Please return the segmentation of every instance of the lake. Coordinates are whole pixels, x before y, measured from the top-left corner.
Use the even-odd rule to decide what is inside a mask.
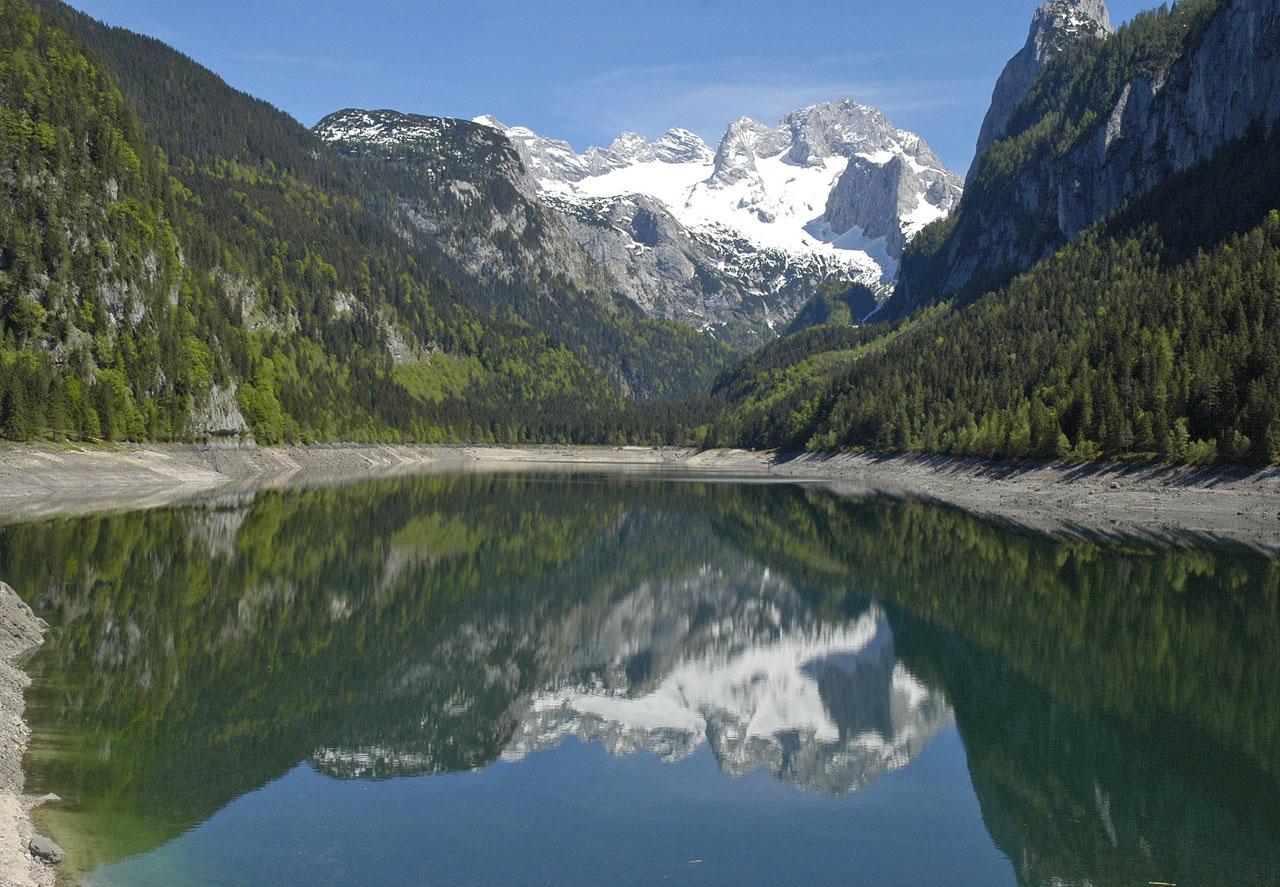
[[[28,793],[62,796],[37,812],[37,824],[68,848],[67,874],[90,885],[546,884],[1273,885],[1280,881],[1280,564],[1251,551],[1036,536],[929,504],[839,497],[819,487],[686,476],[527,473],[422,476],[319,489],[261,491],[194,506],[0,527],[0,573],[51,625],[45,646],[30,663]]]

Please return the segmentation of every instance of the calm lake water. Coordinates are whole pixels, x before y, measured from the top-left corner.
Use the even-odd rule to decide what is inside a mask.
[[[1280,565],[1248,552],[1057,540],[1022,534],[938,506],[836,497],[815,487],[598,475],[471,475],[421,477],[318,490],[264,492],[211,505],[0,528],[0,572],[53,627],[33,663],[28,790],[66,799],[39,812],[39,823],[69,849],[71,873],[93,885],[545,884],[1230,885],[1280,883]]]

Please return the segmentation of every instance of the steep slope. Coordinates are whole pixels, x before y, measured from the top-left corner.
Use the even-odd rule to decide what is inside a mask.
[[[832,323],[858,326],[875,313],[878,307],[874,291],[864,285],[847,281],[831,280],[820,286],[812,299],[804,305],[781,333],[785,336],[810,327]]]
[[[580,356],[517,317],[488,318],[474,309],[482,283],[454,269],[438,249],[411,243],[387,219],[392,201],[380,168],[339,156],[290,117],[228,86],[210,72],[155,40],[105,26],[52,0],[35,4],[6,0],[3,52],[7,199],[1,207],[0,428],[9,437],[181,439],[252,433],[259,441],[330,439],[568,439],[609,434],[607,420],[584,424],[584,412],[618,413],[621,398]],[[692,376],[684,363],[671,375]],[[690,355],[672,348],[674,361]]]
[[[326,116],[312,128],[313,134],[348,157],[365,156],[387,162],[380,172],[396,192],[402,227],[429,237],[479,278],[507,283],[514,280],[560,276],[601,286],[600,272],[557,223],[559,219],[532,200],[534,184],[510,142],[492,129],[465,121],[399,113],[395,111],[347,109]]]
[[[62,31],[46,26],[24,2],[3,0],[0,37],[0,239],[0,434],[23,441],[49,430],[53,435],[94,436],[141,435],[183,424],[194,401],[227,379],[227,362],[211,360],[227,331],[197,318],[219,313],[219,306],[189,285],[173,226],[181,197],[173,191],[164,162],[148,143],[109,80]],[[131,379],[143,381],[142,391],[130,389]]]
[[[1115,32],[1104,0],[1051,0],[1039,7],[1034,16],[1026,44],[1007,64],[997,81],[990,106],[982,123],[973,162],[966,177],[966,186],[971,185],[978,171],[980,158],[995,140],[1007,137],[1009,121],[1014,109],[1029,93],[1036,79],[1049,62],[1069,46],[1088,37],[1100,38]]]
[[[569,346],[582,362],[606,375],[627,395],[648,399],[687,397],[705,394],[716,373],[728,363],[731,353],[725,344],[670,320],[647,318],[629,301],[614,297],[609,277],[573,237],[561,217],[538,201],[531,179],[511,143],[494,129],[469,122],[382,111],[344,110],[323,118],[312,131],[337,152],[365,163],[366,177],[384,191],[383,212],[402,235],[423,250],[434,252],[455,278],[479,281],[464,291],[469,302],[487,315],[542,330]]]
[[[1252,124],[1268,129],[1280,115],[1280,89],[1277,85],[1278,11],[1273,3],[1250,0],[1222,5],[1216,0],[1185,0],[1169,10],[1142,14],[1104,41],[1084,35],[1058,52],[1010,115],[1005,134],[976,160],[976,173],[953,217],[925,232],[905,255],[890,315],[901,315],[930,301],[957,297],[962,301],[999,286],[1066,243],[1105,215],[1210,157],[1227,142],[1244,137]]]
[[[1251,59],[1251,67],[1235,71],[1243,98],[1230,116],[1251,123],[1240,137],[1219,146],[1209,160],[1169,175],[1170,153],[1157,155],[1148,174],[1141,155],[1118,154],[1139,181],[1158,179],[1159,184],[998,290],[968,302],[916,312],[909,320],[862,328],[856,342],[806,330],[732,372],[718,386],[732,402],[709,442],[827,449],[844,447],[1022,457],[1092,459],[1097,457],[1271,463],[1280,454],[1280,180],[1280,128],[1274,124],[1275,91],[1261,88],[1277,76],[1278,55],[1258,44],[1277,24],[1273,5],[1242,0],[1213,14],[1212,5],[1188,3],[1165,14],[1144,16],[1109,40],[1072,50],[1075,70],[1102,70],[1123,57],[1168,69],[1159,118],[1192,126],[1201,98],[1232,87],[1218,79],[1195,74],[1209,46],[1219,60]],[[1053,62],[1014,115],[1013,129],[1050,133],[1066,117],[1050,102],[1041,125],[1019,120],[1039,95],[1054,94],[1068,72]],[[1000,166],[993,160],[1022,137],[1015,136],[987,151],[979,181],[966,195],[955,220],[927,245],[935,248],[971,222],[969,202]],[[1072,106],[1092,93],[1071,91],[1067,109],[1080,120],[1096,119],[1096,110]],[[1109,110],[1110,92],[1093,93],[1098,109]],[[934,254],[943,275],[953,270],[940,250]],[[1197,82],[1195,89],[1172,90],[1175,82]],[[1035,179],[1008,186],[1034,190]],[[1223,132],[1221,121],[1203,132]]]
[[[835,276],[875,285],[893,276],[905,242],[927,223],[945,215],[960,197],[961,185],[917,135],[897,129],[878,110],[843,99],[797,110],[772,128],[747,117],[730,124],[715,153],[693,133],[675,129],[653,143],[634,133],[622,134],[608,149],[590,148],[580,156],[566,143],[544,138],[524,127],[509,128],[490,116],[478,120],[508,134],[528,166],[544,199],[567,216],[580,242],[612,273],[616,286],[648,311],[708,326],[739,321],[772,329],[790,319],[824,279]]]

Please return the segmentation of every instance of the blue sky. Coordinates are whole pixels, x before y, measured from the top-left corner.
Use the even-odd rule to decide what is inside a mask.
[[[352,106],[469,118],[485,113],[570,141],[580,151],[629,129],[655,139],[673,125],[691,129],[714,145],[729,121],[745,114],[773,124],[783,113],[815,102],[846,97],[879,107],[900,127],[920,133],[950,167],[964,174],[997,73],[1023,42],[1037,0],[793,0],[789,3],[748,0],[539,0],[255,0],[72,0],[72,5],[96,18],[159,38],[212,69],[237,87],[267,100],[311,126],[328,112]],[[1154,4],[1153,0],[1108,0],[1116,25]]]

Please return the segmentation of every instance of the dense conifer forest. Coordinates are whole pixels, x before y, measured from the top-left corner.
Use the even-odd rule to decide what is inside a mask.
[[[1280,457],[1280,211],[1280,133],[1264,139],[1259,133],[1095,227],[1031,271],[963,308],[949,303],[915,313],[909,320],[851,329],[813,329],[782,340],[723,376],[717,386],[731,404],[712,430],[708,442],[822,450],[846,448],[1053,459],[1136,458],[1198,463],[1219,461],[1269,463]]]
[[[982,457],[1090,460],[1097,458],[1268,464],[1280,458],[1280,133],[1256,125],[1247,136],[1104,220],[1022,275],[994,266],[985,280],[1008,281],[985,292],[977,282],[950,299],[858,330],[809,330],[781,340],[723,375],[715,388],[727,402],[706,443],[793,449],[947,453]],[[984,155],[980,175],[955,215],[920,234],[904,260],[904,275],[941,281],[945,256],[966,228],[984,216],[976,201],[1016,205],[1012,197],[1033,155],[1043,150],[1065,151],[1126,76],[1157,71],[1199,35],[1218,4],[1205,0],[1146,14],[1108,40],[1084,42],[1047,69],[1015,113],[1010,135]],[[894,315],[892,299],[882,314]]]
[[[286,115],[239,92],[160,42],[100,24],[58,3],[4,0],[1,45],[4,198],[0,203],[0,432],[14,440],[184,440],[225,430],[209,420],[238,408],[259,443],[320,440],[504,441],[621,439],[621,371],[605,372],[618,352],[643,395],[691,394],[725,362],[728,350],[686,328],[620,313],[617,317],[568,291],[557,306],[498,311],[497,297],[450,266],[429,244],[408,244],[380,210],[391,201],[387,170],[339,156]]]

